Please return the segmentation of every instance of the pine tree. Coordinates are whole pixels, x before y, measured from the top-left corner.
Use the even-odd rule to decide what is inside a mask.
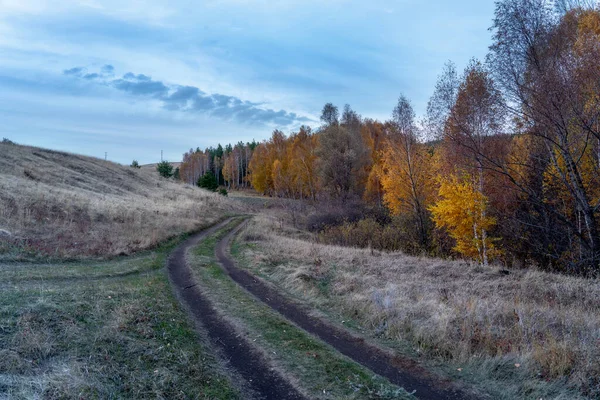
[[[198,179],[197,186],[212,191],[216,191],[218,187],[218,183],[214,174],[210,172],[206,172],[205,174]]]
[[[157,170],[162,177],[168,178],[172,176],[173,174],[173,167],[169,162],[165,160],[157,164]]]

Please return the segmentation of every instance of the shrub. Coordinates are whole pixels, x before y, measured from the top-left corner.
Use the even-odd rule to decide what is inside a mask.
[[[137,169],[141,168],[137,160],[133,160],[131,164],[130,163],[130,167],[135,168],[139,168]]]
[[[219,191],[219,195],[220,194],[226,197],[228,196],[228,193],[226,189],[225,188],[221,188]]]
[[[363,218],[367,213],[367,212],[363,204],[359,202],[348,202],[344,204],[338,204],[332,203],[322,208],[318,211],[308,216],[306,223],[306,227],[309,231],[318,232],[326,228],[342,225],[343,223],[356,222]]]
[[[319,236],[320,241],[325,243],[353,247],[370,247],[378,249],[383,249],[381,238],[383,229],[375,220],[369,218],[360,220],[356,222],[345,222],[340,225],[328,226],[321,230]]]
[[[176,180],[180,180],[180,168],[178,167],[176,168],[175,169],[175,170],[173,174],[173,178]]]
[[[210,172],[206,172],[205,174],[198,179],[197,186],[214,192],[216,191],[218,187],[218,183],[214,174]]]
[[[379,250],[394,251],[400,250],[408,254],[414,254],[431,253],[432,249],[422,247],[419,242],[418,237],[414,229],[415,222],[410,218],[400,216],[394,217],[388,222],[380,220],[372,215],[358,220],[346,220],[340,224],[327,225],[320,229],[318,237],[320,242],[330,244],[354,247],[371,248]]]
[[[168,178],[172,176],[173,174],[173,166],[167,161],[163,161],[157,164],[157,170],[162,177]]]

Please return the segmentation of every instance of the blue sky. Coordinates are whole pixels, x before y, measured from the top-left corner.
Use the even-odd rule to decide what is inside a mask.
[[[303,123],[316,127],[320,110],[327,101],[342,107],[347,103],[365,117],[388,119],[400,93],[410,98],[417,113],[422,115],[444,62],[452,59],[461,70],[471,57],[484,58],[489,44],[494,5],[492,0],[440,1],[250,0],[167,1],[85,0],[0,0],[0,136],[21,143],[103,157],[125,164],[136,158],[141,163],[156,162],[162,149],[167,160],[179,160],[186,149],[230,142],[266,139],[275,127],[289,133]]]

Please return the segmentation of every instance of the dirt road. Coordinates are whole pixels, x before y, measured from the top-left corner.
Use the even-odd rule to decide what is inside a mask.
[[[423,400],[436,399],[473,399],[477,397],[458,388],[450,381],[441,379],[427,371],[412,360],[400,357],[366,342],[361,338],[342,328],[311,315],[309,309],[288,299],[270,286],[247,271],[237,267],[228,253],[232,238],[245,224],[241,223],[216,244],[215,251],[216,258],[232,280],[294,324],[325,342],[346,356]],[[186,260],[186,252],[204,239],[217,232],[232,222],[233,218],[230,218],[189,238],[173,251],[167,263],[169,278],[173,284],[176,295],[185,306],[194,320],[205,329],[210,340],[228,363],[244,381],[241,385],[244,389],[244,398],[275,399],[301,399],[305,398],[297,389],[273,369],[258,350],[241,335],[218,312],[207,296],[203,294]]]
[[[177,296],[186,307],[195,321],[205,328],[212,343],[228,361],[230,365],[245,381],[242,386],[248,390],[244,392],[244,398],[252,398],[273,400],[292,399],[300,399],[304,398],[294,387],[275,372],[258,352],[231,326],[220,317],[211,303],[198,288],[185,257],[187,251],[203,239],[219,230],[232,221],[231,218],[217,225],[191,237],[175,249],[169,258],[167,266],[170,279],[173,284]]]

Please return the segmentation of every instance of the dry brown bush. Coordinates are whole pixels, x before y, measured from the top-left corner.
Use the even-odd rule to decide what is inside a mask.
[[[600,395],[600,281],[552,274],[531,269],[512,270],[508,273],[495,267],[483,267],[465,262],[410,256],[397,252],[387,253],[363,249],[326,245],[290,237],[270,217],[262,216],[253,219],[241,236],[242,240],[255,243],[247,248],[245,258],[251,265],[286,289],[312,302],[336,309],[348,318],[355,319],[373,332],[394,339],[411,342],[422,353],[461,364],[477,360],[480,364],[499,365],[509,360],[519,365],[519,374],[548,382],[567,381],[569,385],[593,397]],[[525,384],[514,379],[515,391],[522,390]],[[497,374],[496,369],[490,367],[489,375]]]
[[[172,236],[197,229],[202,226],[215,221],[228,212],[240,210],[238,203],[213,193],[159,177],[156,171],[132,168],[95,158],[31,147],[1,143],[0,148],[0,231],[0,254],[4,253],[4,257],[22,256],[24,251],[56,257],[101,256],[117,255],[151,247]]]
[[[424,249],[419,246],[418,239],[412,230],[407,228],[408,222],[412,222],[414,226],[414,221],[402,221],[398,218],[394,218],[391,223],[384,225],[380,224],[374,218],[366,218],[353,222],[346,222],[340,225],[328,226],[321,231],[317,237],[320,243],[351,247],[370,248],[378,250],[394,251],[400,250],[410,254],[418,254],[423,253],[428,249]]]

